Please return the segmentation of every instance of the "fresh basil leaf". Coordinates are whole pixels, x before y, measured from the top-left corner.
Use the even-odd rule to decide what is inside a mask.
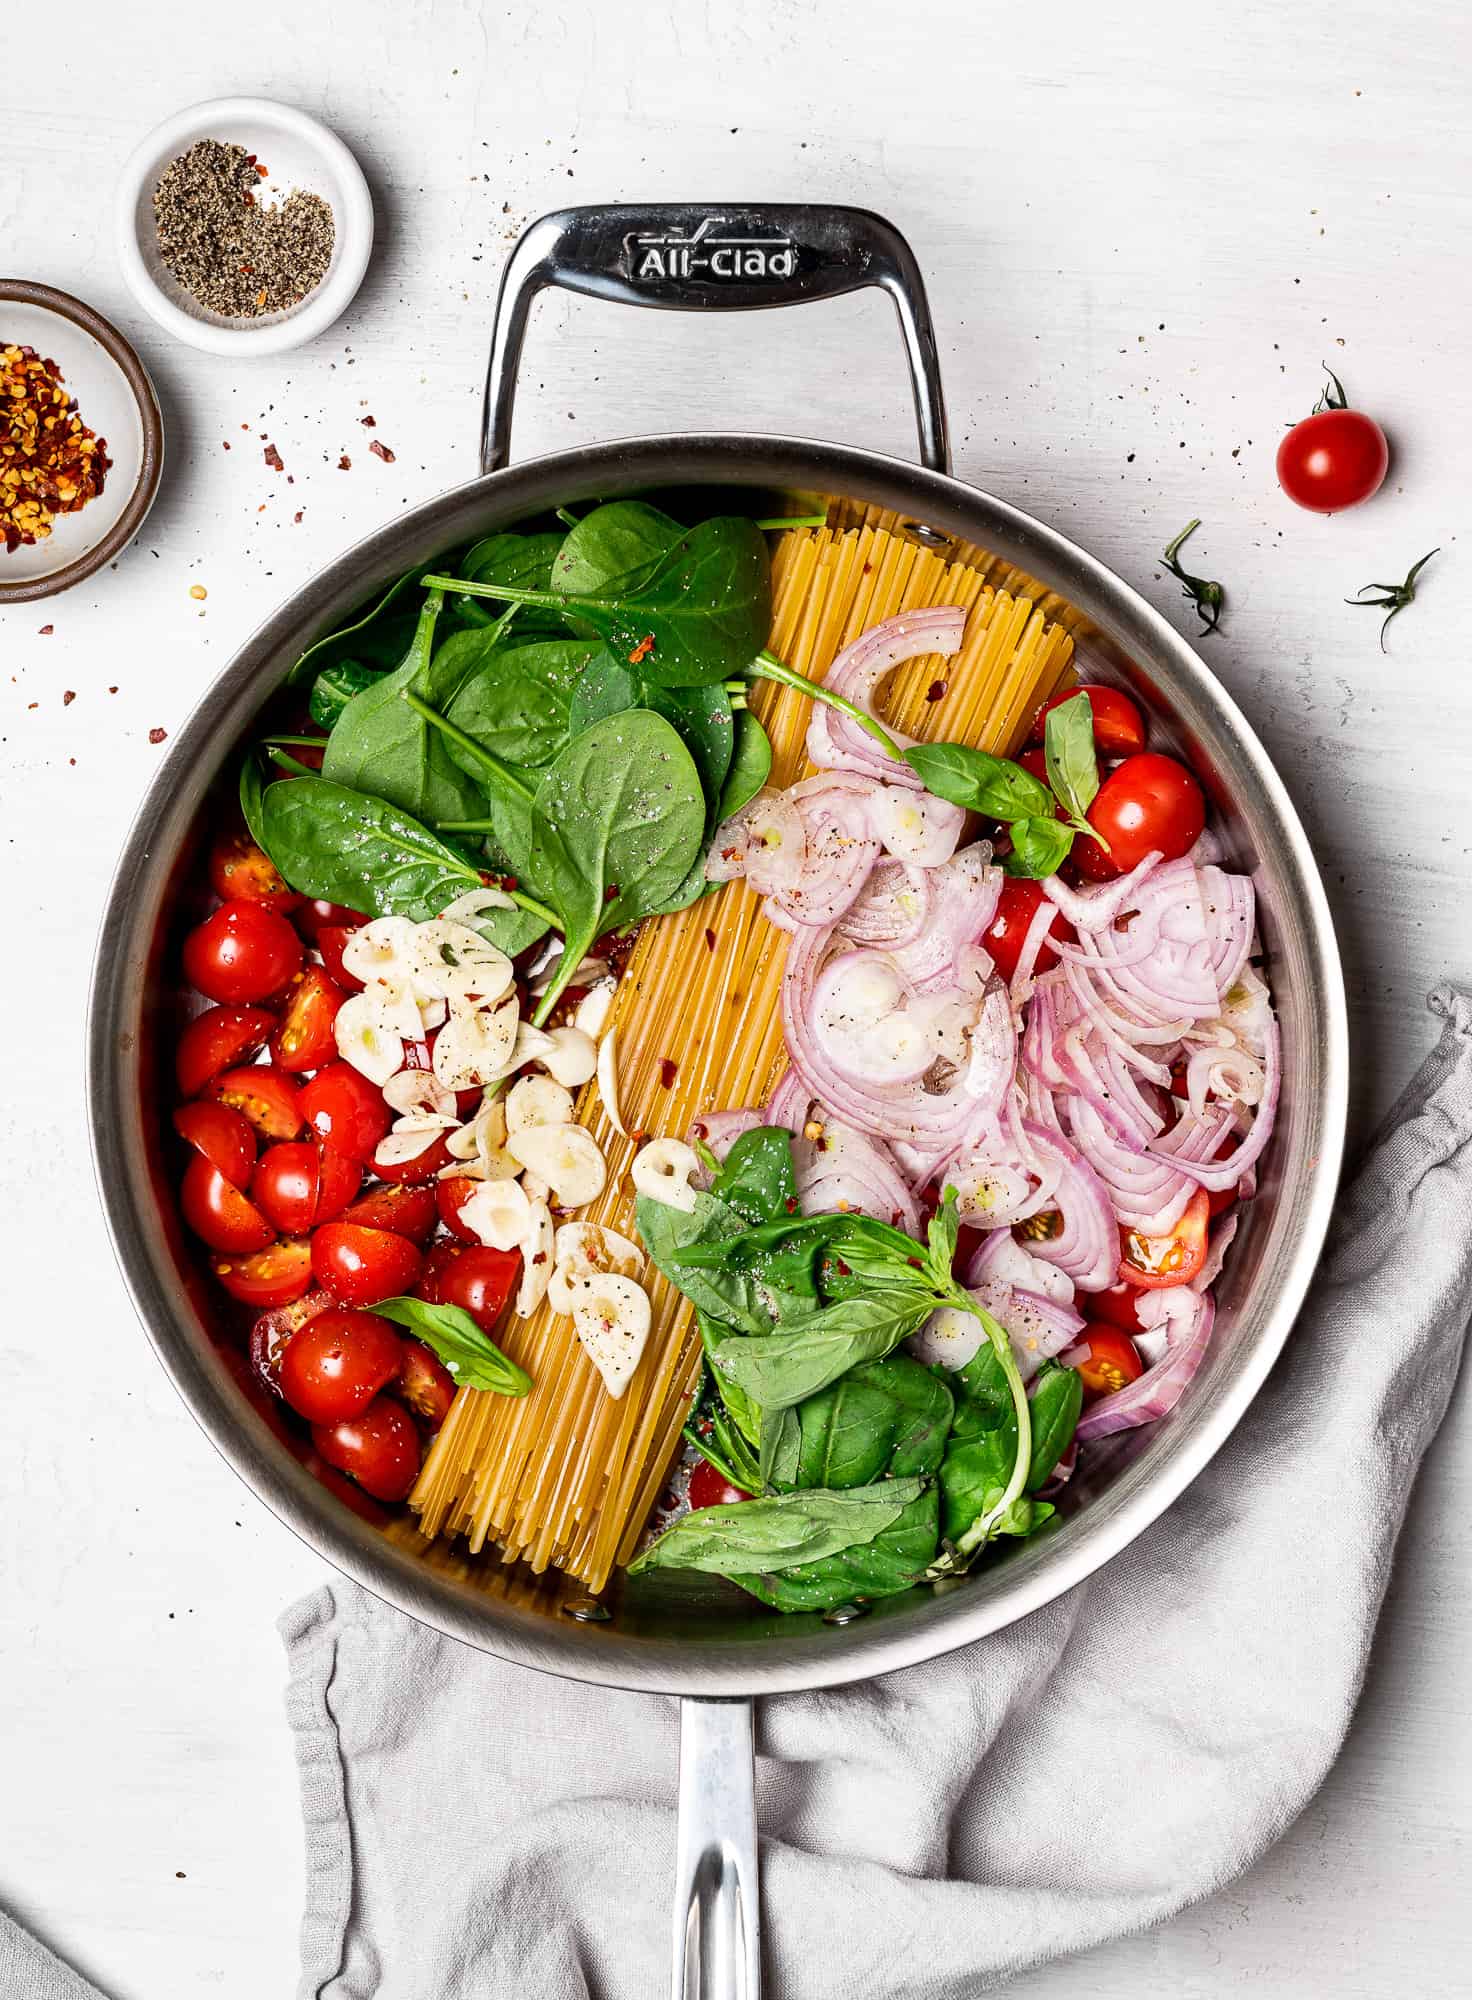
[[[1047,1482],[1073,1438],[1082,1408],[1083,1385],[1078,1371],[1049,1361],[1040,1372],[1030,1397],[1033,1437],[1027,1490],[1034,1493]]]
[[[519,1397],[526,1395],[532,1386],[532,1378],[495,1345],[466,1311],[456,1306],[431,1304],[413,1297],[399,1296],[374,1304],[372,1311],[406,1328],[432,1349],[459,1386]]]
[[[716,1368],[730,1377],[765,1411],[796,1405],[825,1388],[857,1363],[881,1359],[921,1326],[936,1302],[928,1295],[894,1293],[841,1300],[821,1309],[789,1330],[781,1329],[756,1338],[731,1337],[717,1342],[713,1358]]]
[[[435,657],[435,674],[458,689],[444,712],[451,723],[491,751],[504,764],[526,770],[547,765],[567,743],[572,732],[572,707],[584,672],[606,653],[582,640],[552,639],[512,645],[497,644],[490,632],[466,631],[446,639]],[[485,783],[485,770],[451,738],[446,740],[447,753],[476,783]]]
[[[990,1344],[983,1346],[966,1366],[949,1377],[955,1396],[955,1411],[949,1440],[939,1474],[941,1491],[941,1533],[954,1543],[1000,1499],[1013,1472],[1017,1446],[1016,1420],[1004,1372]]]
[[[883,1476],[937,1473],[944,1455],[953,1413],[952,1392],[939,1376],[908,1355],[894,1352],[879,1362],[859,1364],[826,1389],[804,1401],[795,1412],[799,1443],[790,1470],[774,1472],[773,1483],[778,1486],[841,1488],[867,1484]]]
[[[731,761],[715,813],[715,823],[720,824],[753,800],[766,784],[771,772],[773,755],[771,742],[759,718],[749,709],[742,709],[735,717],[735,741]]]
[[[683,1517],[642,1551],[629,1566],[631,1576],[656,1568],[687,1568],[728,1576],[755,1569],[781,1569],[796,1563],[814,1562],[871,1541],[895,1522],[925,1490],[925,1482],[913,1477],[838,1492],[808,1491],[697,1510]]]
[[[1093,727],[1093,712],[1089,696],[1083,690],[1048,711],[1045,723],[1045,760],[1050,782],[1057,798],[1074,818],[1082,819],[1098,793],[1099,783]]]
[[[707,1354],[712,1358],[738,1335],[765,1335],[771,1331],[773,1321],[751,1272],[719,1263],[712,1269],[687,1268],[679,1258],[682,1251],[739,1237],[746,1227],[740,1215],[708,1193],[700,1193],[690,1214],[641,1194],[636,1203],[636,1227],[653,1264],[719,1328],[706,1342]],[[737,1335],[727,1334],[726,1326],[737,1328]],[[724,1394],[727,1382],[717,1377]]]
[[[924,1580],[937,1552],[939,1537],[939,1493],[934,1481],[925,1481],[922,1490],[893,1522],[865,1542],[855,1543],[829,1557],[765,1571],[737,1575],[731,1580],[761,1601],[783,1612],[822,1612],[856,1599],[870,1600],[903,1593]],[[880,1485],[909,1485],[908,1481],[894,1480]]]
[[[921,744],[906,747],[905,758],[932,794],[993,819],[1006,822],[1052,815],[1054,802],[1046,786],[1018,764],[970,746],[951,743]]]
[[[679,523],[657,508],[638,500],[618,500],[597,505],[568,532],[552,566],[548,588],[567,595],[597,594],[610,579],[638,570],[659,559],[679,540],[684,531]]]
[[[1011,851],[1002,861],[1003,870],[1011,875],[1029,879],[1042,879],[1055,873],[1070,850],[1074,836],[1072,829],[1055,819],[1049,817],[1019,819],[1010,826]]]
[[[343,657],[320,670],[313,683],[308,703],[311,719],[324,729],[331,731],[353,697],[376,685],[384,672],[352,657]]]
[[[706,1366],[705,1381],[714,1392],[731,1424],[750,1448],[759,1444],[761,1412],[734,1383],[718,1376],[712,1367]],[[697,1307],[695,1317],[707,1359],[714,1344],[730,1330],[725,1325]]]
[[[938,1283],[944,1284],[950,1280],[955,1259],[959,1235],[959,1203],[955,1189],[947,1188],[940,1206],[931,1217],[927,1226],[927,1249],[931,1273]]]
[[[801,1423],[795,1407],[760,1412],[760,1451],[758,1468],[761,1485],[759,1490],[777,1489],[786,1490],[805,1483],[798,1476],[802,1437]]]
[[[748,1223],[761,1224],[793,1216],[799,1207],[792,1155],[791,1134],[783,1127],[759,1126],[741,1135],[732,1145],[711,1186],[710,1194],[734,1208]]]

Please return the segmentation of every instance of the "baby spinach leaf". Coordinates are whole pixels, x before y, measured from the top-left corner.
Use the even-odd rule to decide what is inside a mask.
[[[664,555],[684,533],[680,524],[657,508],[638,500],[618,500],[599,505],[577,523],[563,540],[546,587],[561,594],[584,595],[599,593],[610,579],[641,569]]]
[[[468,668],[462,655],[443,669],[433,651],[434,629],[444,601],[437,591],[426,598],[413,641],[399,667],[348,702],[328,740],[322,768],[327,781],[374,794],[424,822],[469,819],[482,805],[481,787],[452,761],[445,741],[401,695],[407,690],[435,708],[450,704]]]
[[[421,922],[435,916],[468,888],[482,886],[482,872],[412,817],[382,799],[312,776],[279,781],[265,787],[261,800],[259,841],[287,882],[298,892],[376,915],[400,914]],[[546,924],[520,908],[489,913],[476,927],[511,956],[543,934]]]
[[[1071,848],[1075,830],[1051,816],[1046,818],[1025,818],[1015,821],[1009,829],[1012,843],[1011,852],[1004,857],[1001,865],[1009,875],[1030,879],[1042,879],[1056,872]]]
[[[313,721],[330,732],[352,699],[377,683],[384,672],[352,657],[344,657],[321,669],[313,683],[309,698],[309,712]]]
[[[824,1307],[790,1328],[780,1328],[759,1338],[727,1337],[716,1344],[713,1362],[766,1411],[798,1405],[859,1363],[880,1359],[919,1329],[936,1302],[927,1295],[892,1292],[877,1296],[845,1299]]]
[[[457,1385],[518,1397],[525,1396],[533,1385],[531,1377],[495,1345],[466,1310],[450,1305],[431,1304],[413,1297],[400,1296],[375,1304],[373,1311],[407,1329],[431,1348],[454,1378]]]
[[[910,1356],[896,1352],[877,1362],[860,1364],[823,1391],[802,1403],[796,1411],[799,1439],[795,1462],[786,1477],[774,1472],[774,1483],[780,1486],[842,1488],[870,1483],[883,1475],[934,1474],[944,1458],[953,1410],[953,1395],[942,1379]]]
[[[791,1216],[799,1208],[791,1146],[791,1134],[783,1127],[761,1126],[744,1133],[732,1145],[710,1188],[712,1196],[730,1205],[749,1223],[760,1224]]]
[[[572,694],[570,726],[575,733],[606,717],[640,707],[662,715],[677,730],[695,762],[709,807],[717,802],[734,750],[735,721],[730,698],[723,684],[697,688],[668,689],[648,684],[604,648],[596,651]],[[706,816],[711,829],[717,822],[710,808]]]
[[[662,1567],[691,1568],[730,1577],[751,1569],[784,1568],[793,1563],[813,1562],[869,1542],[894,1523],[923,1492],[926,1482],[914,1477],[836,1492],[808,1491],[697,1510],[683,1517],[642,1551],[628,1567],[631,1575]]]
[[[775,1569],[738,1575],[731,1579],[750,1594],[783,1612],[825,1611],[856,1599],[874,1599],[903,1593],[924,1580],[935,1557],[939,1540],[939,1497],[934,1481],[925,1481],[922,1490],[893,1521],[866,1542],[857,1542],[827,1557]],[[909,1480],[880,1481],[880,1489],[911,1485]]]
[[[1088,694],[1080,691],[1048,712],[1045,724],[1045,765],[1055,796],[1075,820],[1082,821],[1099,788],[1091,703]]]
[[[461,579],[485,583],[500,582],[536,590],[550,590],[554,562],[565,538],[556,533],[528,534],[501,531],[474,544],[457,569]],[[454,592],[451,599],[457,623],[465,627],[487,627],[499,621],[484,599],[468,592]],[[565,628],[557,613],[527,606],[517,612],[515,624],[519,636],[562,636]]]
[[[375,670],[388,670],[400,661],[413,636],[419,613],[419,599],[413,594],[417,572],[411,569],[395,579],[378,599],[347,624],[321,636],[298,657],[287,677],[287,685],[300,685],[312,674],[348,656]]]
[[[242,814],[252,838],[258,846],[264,847],[263,828],[263,798],[265,783],[259,756],[255,748],[250,748],[242,760],[238,783],[239,802]]]
[[[905,748],[904,759],[920,777],[926,789],[936,796],[993,819],[1007,821],[1052,815],[1055,803],[1047,787],[1022,766],[972,746],[950,743],[920,743]]]
[[[773,752],[770,740],[760,720],[748,709],[742,709],[735,717],[735,740],[731,762],[725,778],[715,816],[716,825],[739,811],[760,792],[770,776]]]
[[[444,711],[448,720],[511,766],[536,768],[548,764],[569,740],[572,701],[585,667],[599,656],[600,650],[581,640],[555,639],[508,646],[494,643],[490,632],[465,631],[448,638],[435,655],[435,676],[459,688]],[[452,740],[446,739],[449,757],[477,783],[484,783],[484,769]]]

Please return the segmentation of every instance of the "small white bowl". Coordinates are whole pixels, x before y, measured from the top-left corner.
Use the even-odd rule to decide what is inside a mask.
[[[222,354],[273,353],[291,348],[322,334],[347,308],[362,282],[375,233],[371,196],[360,167],[344,143],[319,121],[289,106],[261,98],[237,97],[210,101],[187,108],[160,124],[135,150],[123,168],[116,206],[118,253],[127,284],[140,305],[167,330],[194,347]],[[306,299],[286,311],[249,318],[225,317],[206,310],[177,283],[160,256],[153,207],[154,190],[169,163],[203,138],[242,146],[270,169],[260,188],[264,201],[282,200],[294,188],[319,195],[333,209],[334,245],[328,272]]]

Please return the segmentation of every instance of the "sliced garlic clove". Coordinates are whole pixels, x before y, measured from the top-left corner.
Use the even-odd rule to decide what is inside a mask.
[[[579,1284],[588,1277],[609,1273],[627,1277],[638,1277],[645,1259],[638,1245],[612,1228],[588,1222],[572,1222],[561,1225],[556,1232],[554,1268],[547,1298],[556,1312],[572,1314]]]
[[[648,1143],[634,1159],[631,1172],[634,1185],[637,1192],[687,1213],[693,1212],[697,1204],[697,1190],[692,1184],[692,1177],[699,1171],[701,1163],[695,1151],[681,1140],[661,1137]]]
[[[355,996],[363,1002],[364,1016],[380,1034],[397,1036],[406,1043],[423,1039],[424,1030],[418,1006],[409,985],[374,979],[368,983],[361,995]]]
[[[453,1011],[438,1035],[433,1056],[433,1073],[446,1088],[453,1090],[487,1084],[503,1074],[516,1042],[518,1014],[517,998],[514,989],[492,1007]]]
[[[452,1124],[456,1124],[454,1093],[438,1082],[430,1071],[406,1068],[390,1078],[383,1088],[385,1102],[401,1117],[423,1112],[430,1112],[444,1117]]]
[[[448,1015],[448,1002],[442,998],[427,999],[420,997],[417,1002],[421,1026],[426,1035],[433,1032],[442,1026]]]
[[[458,1220],[486,1246],[503,1252],[519,1248],[527,1233],[531,1217],[531,1205],[521,1184],[513,1179],[483,1180],[459,1209]]]
[[[599,1094],[610,1123],[619,1136],[628,1137],[619,1102],[616,1049],[617,1030],[611,1027],[598,1046],[597,1073]]]
[[[612,977],[600,978],[580,1000],[573,1014],[573,1026],[596,1041],[601,1037],[608,1023],[616,994],[616,982]]]
[[[342,968],[366,984],[377,979],[396,985],[405,985],[412,976],[411,965],[415,925],[402,915],[374,918],[351,933],[342,952]]]
[[[411,956],[415,984],[423,993],[450,1001],[472,1000],[485,1004],[495,1003],[511,988],[514,975],[511,960],[476,931],[463,924],[442,917],[415,927]]]
[[[607,1172],[603,1156],[592,1136],[581,1125],[540,1125],[507,1135],[507,1149],[517,1161],[549,1186],[559,1206],[566,1209],[578,1208],[597,1198],[606,1184]]]
[[[538,1058],[543,1066],[556,1081],[564,1086],[579,1087],[591,1079],[595,1072],[598,1050],[591,1036],[574,1026],[564,1026],[552,1030],[548,1038],[551,1044]]]
[[[552,1192],[551,1188],[536,1175],[523,1169],[521,1173],[522,1184],[531,1199],[546,1201],[550,1199]],[[513,1171],[516,1164],[513,1160]],[[507,1153],[507,1159],[512,1157]]]
[[[380,1141],[373,1155],[373,1165],[377,1168],[392,1168],[417,1158],[424,1153],[442,1136],[445,1129],[443,1121],[430,1117],[425,1119],[405,1118],[399,1120],[391,1132]]]
[[[472,927],[489,912],[516,908],[513,898],[502,890],[487,886],[473,889],[458,897],[441,912],[441,919]]]
[[[488,1094],[484,1094],[474,1116],[449,1138],[447,1144],[452,1156],[461,1159],[473,1159],[484,1142],[500,1148],[505,1138],[505,1107],[502,1098]]]
[[[621,1398],[636,1369],[649,1335],[651,1311],[648,1295],[635,1280],[615,1274],[600,1274],[580,1282],[572,1314],[578,1338],[602,1377],[611,1398]]]
[[[570,1091],[550,1076],[532,1075],[523,1078],[513,1085],[506,1099],[505,1121],[507,1131],[511,1133],[534,1126],[570,1123],[573,1117],[573,1100]]]
[[[334,1036],[339,1056],[375,1084],[382,1085],[402,1067],[404,1053],[402,1039],[396,1034],[384,1031],[378,1024],[372,1001],[366,993],[350,996],[339,1009],[334,1022]]]
[[[544,1199],[533,1199],[528,1203],[529,1213],[528,1226],[520,1245],[522,1256],[522,1272],[515,1304],[515,1313],[524,1318],[530,1316],[547,1294],[553,1269],[554,1231],[550,1212]]]

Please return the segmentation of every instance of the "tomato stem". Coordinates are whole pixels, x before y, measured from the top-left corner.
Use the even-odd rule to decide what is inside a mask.
[[[1198,636],[1207,636],[1217,630],[1224,601],[1224,588],[1219,581],[1198,578],[1186,571],[1178,560],[1178,553],[1187,539],[1201,525],[1200,518],[1195,518],[1169,542],[1160,559],[1166,568],[1183,585],[1183,594],[1192,601],[1203,622]]]
[[[1382,652],[1387,651],[1385,636],[1389,625],[1416,597],[1416,581],[1421,570],[1439,551],[1439,547],[1429,552],[1412,565],[1402,583],[1371,583],[1364,586],[1351,598],[1344,600],[1348,604],[1369,608],[1389,608],[1380,630],[1380,645]],[[1368,596],[1369,591],[1381,593],[1377,596]]]

